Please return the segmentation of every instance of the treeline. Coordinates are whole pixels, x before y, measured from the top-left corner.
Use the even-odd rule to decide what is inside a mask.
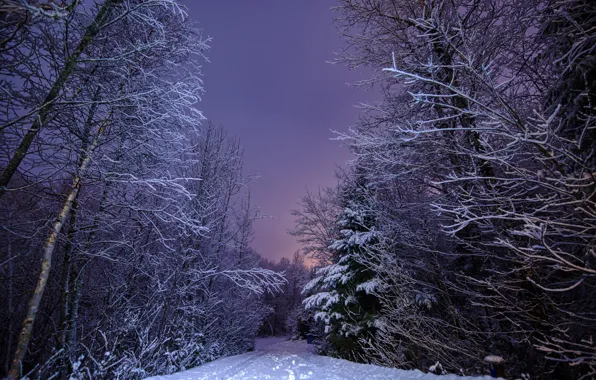
[[[304,287],[312,277],[314,271],[306,266],[304,255],[299,252],[295,252],[291,259],[284,257],[277,262],[263,258],[261,262],[262,267],[279,273],[283,273],[286,279],[286,283],[282,285],[280,291],[269,291],[265,293],[263,301],[269,308],[268,314],[264,320],[258,334],[264,336],[286,336],[297,339],[305,339],[309,328],[300,324],[304,309],[302,302],[304,298],[303,291]]]
[[[149,375],[171,373],[226,355],[248,351],[267,311],[262,295],[286,285],[283,276],[260,266],[260,257],[249,248],[252,222],[259,215],[249,202],[250,177],[242,173],[242,147],[221,128],[206,123],[202,114],[195,108],[203,92],[200,68],[208,42],[175,0],[103,0],[92,6],[81,1],[63,2],[6,1],[0,7],[0,306],[0,376],[61,379],[142,378]]]
[[[596,246],[596,7],[589,1],[439,1],[341,0],[334,11],[347,48],[338,60],[353,68],[367,66],[380,74],[369,82],[381,87],[384,98],[370,107],[357,125],[339,137],[355,154],[348,170],[340,174],[337,188],[306,195],[295,213],[298,221],[293,232],[306,246],[306,252],[319,261],[317,276],[307,284],[305,306],[325,331],[324,351],[332,355],[394,367],[463,374],[486,374],[485,355],[502,356],[509,376],[529,375],[533,379],[586,379],[596,376]]]

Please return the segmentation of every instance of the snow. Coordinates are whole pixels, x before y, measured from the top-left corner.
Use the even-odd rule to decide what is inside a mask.
[[[371,294],[381,286],[382,284],[381,280],[377,278],[372,279],[357,285],[356,290],[360,291],[364,290],[366,294]]]
[[[503,358],[499,356],[489,355],[484,358],[484,361],[495,364],[501,364],[505,362]]]
[[[429,367],[429,371],[434,373],[435,372],[442,370],[442,364],[441,366],[440,362],[436,362],[435,364]]]
[[[356,363],[317,355],[313,352],[314,348],[303,341],[285,341],[279,338],[257,339],[255,351],[240,355],[220,359],[189,370],[170,375],[152,377],[151,380],[242,380],[264,379],[277,380],[360,380],[364,379],[379,380],[469,380],[492,379],[488,376],[478,377],[461,377],[454,375],[446,375],[442,376],[423,373],[419,371],[408,371]]]

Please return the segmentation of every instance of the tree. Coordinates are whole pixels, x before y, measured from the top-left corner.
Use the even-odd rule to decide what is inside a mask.
[[[379,284],[379,280],[374,273],[364,266],[363,262],[378,242],[379,238],[371,211],[367,204],[370,197],[364,177],[357,173],[354,179],[342,189],[341,196],[344,209],[338,220],[339,235],[329,248],[333,251],[332,263],[318,270],[317,276],[304,287],[304,291],[314,293],[304,300],[305,308],[316,310],[315,319],[325,322],[326,338],[336,355],[354,360],[366,360],[359,348],[358,340],[374,337],[376,319],[380,305],[373,292]]]
[[[332,255],[329,248],[333,241],[333,237],[337,232],[337,228],[336,221],[340,212],[341,208],[338,195],[334,188],[326,188],[314,193],[308,192],[302,198],[299,203],[300,208],[292,210],[292,214],[296,219],[296,227],[288,232],[291,235],[297,237],[298,242],[304,245],[303,254],[323,265],[330,261]]]
[[[125,98],[120,101],[111,101],[107,93],[102,93],[101,86],[95,89],[91,98],[91,104],[85,116],[85,122],[79,124],[83,133],[74,135],[80,138],[81,152],[74,170],[71,187],[58,213],[58,217],[44,243],[42,269],[25,318],[10,372],[11,377],[16,378],[21,370],[21,364],[27,350],[37,313],[49,276],[52,265],[52,258],[58,237],[77,200],[82,183],[86,178],[96,150],[103,141],[108,141],[118,133],[118,122],[126,118],[119,119],[118,113],[127,105],[131,116],[140,116],[136,123],[139,129],[129,128],[125,133],[132,137],[135,132],[140,132],[136,139],[144,139],[153,128],[160,128],[164,125],[152,125],[151,114],[147,108],[130,104],[132,100],[153,102],[157,99],[166,100],[172,115],[185,109],[190,111],[188,115],[194,115],[195,122],[200,115],[191,108],[192,104],[197,100],[195,90],[201,91],[199,82],[191,77],[183,83],[161,81],[152,83],[139,81],[139,73],[129,72],[116,81],[117,87],[115,96]],[[108,0],[99,8],[94,20],[84,31],[79,44],[71,55],[66,58],[55,82],[44,100],[32,125],[26,133],[5,168],[0,185],[4,189],[17,169],[32,143],[49,116],[53,105],[66,83],[75,73],[77,61],[83,52],[90,47],[93,40],[109,21],[112,29],[102,30],[107,34],[123,27],[119,22],[126,24],[127,16],[141,15],[151,10],[150,17],[143,20],[142,26],[153,23],[165,24],[170,23],[171,28],[155,35],[152,42],[166,42],[184,29],[180,30],[172,20],[181,16],[178,8],[168,9],[173,4],[169,2],[126,4]],[[98,78],[105,80],[114,74],[110,69],[143,69],[146,77],[150,76],[156,57],[163,66],[175,64],[177,59],[189,54],[200,54],[204,48],[202,42],[197,43],[180,37],[182,33],[177,36],[179,43],[169,45],[169,55],[142,47],[137,54],[144,51],[143,64],[137,66],[131,63],[141,61],[141,55],[133,56],[131,61],[123,60],[115,65],[91,69],[98,72]],[[118,5],[129,5],[133,7],[118,15],[112,8]],[[108,128],[114,134],[106,139],[104,135]],[[164,8],[162,12],[151,9],[153,5]],[[184,122],[191,120],[191,116],[180,120]],[[127,53],[115,48],[114,53]],[[80,93],[84,96],[85,88],[81,86]],[[164,128],[163,138],[169,132]],[[134,25],[128,25],[128,29],[134,29]],[[146,93],[148,85],[152,92]],[[152,105],[152,112],[158,111]],[[122,39],[129,36],[121,34]],[[100,55],[106,50],[100,49]],[[167,185],[167,179],[163,183]]]
[[[66,83],[74,73],[77,63],[80,57],[101,30],[109,21],[108,15],[112,10],[111,8],[121,1],[118,0],[106,0],[99,9],[94,19],[84,31],[83,35],[77,47],[73,50],[72,54],[66,57],[54,83],[53,83],[38,109],[35,109],[29,113],[35,115],[31,125],[21,140],[0,176],[0,196],[3,195],[12,177],[17,170],[34,140],[48,119],[54,103],[60,94]],[[1,128],[3,129],[19,121],[18,120],[10,121]]]
[[[384,89],[385,101],[370,107],[368,116],[355,128],[339,136],[353,149],[356,164],[376,190],[371,205],[377,220],[382,220],[382,242],[363,266],[385,280],[377,296],[385,307],[381,313],[382,330],[366,351],[381,364],[425,368],[429,357],[446,362],[449,372],[465,368],[479,372],[483,355],[497,353],[507,358],[511,374],[527,371],[534,376],[573,378],[592,374],[592,343],[593,320],[583,317],[593,314],[591,248],[594,227],[591,216],[594,181],[592,151],[593,110],[590,62],[593,58],[591,27],[593,8],[582,2],[554,2],[545,7],[541,2],[507,3],[490,1],[458,2],[428,1],[347,1],[337,7],[339,26],[349,46],[339,60],[351,67],[366,65],[390,75],[374,78]],[[576,347],[580,363],[568,354]]]
[[[16,350],[9,377],[95,378],[136,377],[169,373],[222,356],[246,351],[268,309],[259,301],[265,291],[278,291],[286,281],[282,275],[258,266],[258,256],[250,248],[252,221],[260,215],[250,204],[249,177],[242,173],[242,150],[237,140],[229,138],[222,128],[200,126],[205,117],[195,108],[204,90],[199,75],[207,40],[187,17],[184,9],[174,0],[107,0],[88,10],[78,1],[56,19],[36,17],[1,31],[9,49],[3,50],[2,87],[1,142],[7,182],[0,202],[3,222],[0,253],[1,285],[8,291],[2,295],[9,307],[2,311],[2,362],[5,367]],[[40,273],[31,265],[41,248],[44,259]],[[15,294],[32,294],[29,306]],[[18,342],[16,320],[24,319]],[[19,13],[5,17],[18,19]]]
[[[301,291],[307,280],[307,269],[304,263],[304,258],[301,253],[295,252],[291,260],[286,257],[282,257],[278,263],[263,259],[263,267],[273,270],[278,273],[283,273],[287,282],[284,285],[279,292],[268,292],[264,294],[264,302],[270,307],[270,312],[267,318],[261,327],[261,335],[289,335],[294,336],[296,325],[296,316],[299,311],[303,297]]]

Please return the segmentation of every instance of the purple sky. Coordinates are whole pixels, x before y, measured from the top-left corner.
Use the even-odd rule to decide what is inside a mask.
[[[277,0],[229,1],[224,0],[206,1],[186,0],[190,16],[199,22],[205,34],[214,37],[208,55],[210,62],[203,67],[206,92],[200,109],[216,124],[222,124],[231,134],[238,135],[245,150],[246,172],[259,174],[260,178],[252,187],[252,199],[262,212],[275,219],[258,220],[255,224],[254,249],[267,258],[274,259],[292,255],[300,246],[286,231],[293,226],[293,218],[290,214],[307,187],[312,190],[335,183],[334,172],[337,165],[344,165],[350,157],[348,150],[330,139],[333,135],[331,130],[344,130],[356,122],[359,112],[355,105],[373,98],[373,92],[349,87],[345,84],[364,78],[366,74],[350,71],[345,67],[326,63],[340,50],[341,41],[333,23],[332,0],[284,1]]]

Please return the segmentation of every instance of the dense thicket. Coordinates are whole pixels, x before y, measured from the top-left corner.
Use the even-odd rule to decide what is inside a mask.
[[[249,248],[252,221],[258,216],[249,201],[249,178],[242,173],[242,150],[238,142],[214,125],[200,126],[204,118],[195,107],[203,91],[199,67],[208,43],[175,0],[104,0],[92,5],[74,0],[68,6],[50,2],[8,1],[0,6],[0,170],[0,306],[0,376],[54,378],[140,378],[153,374],[168,373],[249,349],[266,313],[262,294],[286,283],[281,275],[260,267],[260,258]]]
[[[351,67],[368,66],[380,72],[374,81],[382,87],[385,100],[369,107],[369,113],[350,131],[339,136],[353,151],[355,158],[347,175],[342,177],[336,194],[351,188],[354,181],[366,178],[365,202],[359,200],[363,192],[349,191],[351,201],[366,205],[369,221],[361,226],[376,234],[373,241],[350,253],[358,264],[349,268],[349,277],[368,270],[379,282],[368,288],[381,304],[367,311],[381,311],[374,321],[375,331],[344,335],[362,348],[361,360],[397,367],[464,373],[486,373],[485,355],[500,355],[506,360],[508,375],[518,376],[525,372],[537,379],[575,379],[596,376],[596,348],[592,338],[596,330],[596,248],[596,134],[595,104],[596,8],[589,2],[580,0],[507,2],[490,0],[428,1],[342,0],[336,9],[338,24],[348,46],[339,60]],[[334,240],[346,238],[338,216],[352,210],[336,198],[309,195],[298,212],[296,233],[321,262],[320,276],[327,286],[318,296],[323,302],[306,303],[329,326],[345,324],[346,314],[365,323],[370,314],[345,311],[329,316],[328,294],[344,289],[346,273],[338,273]],[[343,343],[327,336],[336,354],[344,356]]]

